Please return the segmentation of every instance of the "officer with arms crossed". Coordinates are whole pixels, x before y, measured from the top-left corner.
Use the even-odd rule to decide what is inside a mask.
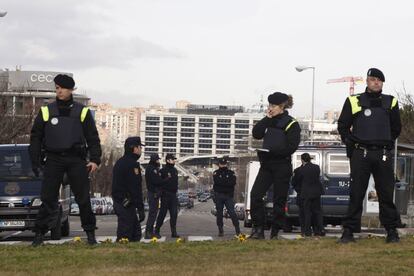
[[[393,201],[394,184],[395,184],[391,151],[394,146],[395,139],[399,136],[401,129],[401,123],[397,99],[390,95],[383,94],[382,90],[385,79],[384,74],[376,68],[370,68],[367,74],[367,87],[364,93],[350,96],[345,101],[338,123],[338,128],[342,141],[347,145],[347,154],[350,159],[351,174],[350,191],[350,199],[348,211],[343,223],[343,234],[339,241],[343,243],[354,242],[353,233],[361,231],[361,217],[363,206],[363,200],[365,196],[371,173],[375,181],[375,185],[379,200],[379,218],[387,233],[386,242],[399,242],[399,237],[396,229],[399,221],[399,215]]]
[[[142,178],[139,160],[141,154],[143,143],[142,145],[140,137],[130,137],[125,140],[124,147],[125,153],[116,163],[113,169],[112,196],[114,201],[114,209],[118,218],[117,235],[117,241],[126,238],[133,243],[141,240],[141,228],[140,224],[145,218],[145,216],[142,193]],[[137,217],[137,209],[139,216],[139,221]]]
[[[100,141],[94,120],[88,108],[74,101],[72,95],[75,85],[73,78],[67,75],[59,74],[54,79],[56,90],[56,101],[42,107],[34,122],[31,133],[29,150],[34,174],[38,176],[40,167],[44,161],[44,178],[41,193],[42,203],[36,221],[36,234],[32,245],[37,246],[42,244],[44,234],[58,223],[59,212],[58,203],[59,190],[65,173],[67,174],[72,191],[79,206],[82,227],[86,233],[89,244],[96,244],[95,234],[96,220],[91,208],[90,197],[90,186],[88,174],[95,171],[100,163],[101,152]],[[42,160],[41,154],[42,148],[46,154],[46,158]],[[89,161],[85,160],[89,152]]]
[[[177,197],[178,185],[178,172],[175,166],[176,159],[174,155],[170,153],[166,155],[166,164],[161,170],[161,177],[167,181],[161,186],[162,193],[161,200],[161,207],[157,219],[155,231],[154,236],[161,239],[160,233],[160,229],[164,221],[164,220],[168,210],[170,214],[171,238],[179,238],[179,235],[177,234],[176,227],[178,212],[178,201]]]
[[[161,188],[163,184],[169,179],[162,179],[160,169],[160,159],[157,153],[153,153],[150,157],[150,161],[145,171],[145,176],[147,188],[147,192],[149,209],[148,219],[147,219],[145,235],[145,239],[151,239],[154,235],[153,230],[154,224],[156,220],[159,209],[159,204],[161,196]]]
[[[258,155],[260,163],[260,168],[250,194],[251,200],[252,233],[249,238],[258,239],[264,239],[265,209],[263,198],[271,185],[273,185],[273,218],[271,232],[271,239],[277,239],[279,230],[282,229],[285,223],[285,212],[284,210],[288,194],[289,183],[292,173],[291,155],[297,150],[300,140],[300,127],[296,120],[288,114],[287,110],[293,106],[293,101],[292,97],[280,92],[276,92],[268,96],[269,105],[266,116],[253,127],[252,134],[255,139],[263,139],[263,151],[259,151]]]
[[[218,229],[219,229],[219,236],[224,236],[223,225],[223,207],[225,206],[231,218],[233,224],[235,228],[236,235],[240,235],[240,231],[239,222],[237,216],[234,209],[234,188],[236,184],[236,177],[234,172],[227,167],[227,161],[225,158],[221,158],[218,163],[219,169],[213,172],[213,179],[214,183],[213,188],[217,214],[216,216]]]

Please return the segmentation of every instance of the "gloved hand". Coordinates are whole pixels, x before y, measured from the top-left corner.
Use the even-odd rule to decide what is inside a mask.
[[[141,222],[145,220],[145,213],[144,209],[140,209],[138,210],[139,222]]]
[[[32,166],[32,170],[35,176],[35,177],[39,177],[40,173],[40,168],[37,166]]]

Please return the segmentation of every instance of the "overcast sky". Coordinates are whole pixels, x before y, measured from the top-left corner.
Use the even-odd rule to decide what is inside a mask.
[[[289,1],[263,0],[162,0],[132,1],[98,0],[78,1],[58,0],[1,0],[0,10],[8,11],[7,17],[0,18],[0,68],[12,68],[22,64],[23,70],[44,70],[73,72],[78,88],[92,98],[92,102],[109,102],[116,106],[147,106],[151,104],[160,104],[173,107],[178,99],[200,104],[233,104],[249,106],[259,102],[262,94],[266,100],[268,93],[279,91],[294,95],[295,104],[291,113],[297,116],[309,116],[311,109],[312,71],[295,72],[294,67],[298,65],[316,66],[315,95],[316,114],[321,115],[324,110],[341,108],[349,87],[348,83],[326,84],[327,79],[349,76],[365,76],[368,68],[377,67],[385,73],[386,81],[383,91],[392,94],[401,89],[403,80],[409,93],[414,90],[414,31],[413,1],[355,1],[293,0]],[[359,84],[355,91],[363,91],[365,84]]]

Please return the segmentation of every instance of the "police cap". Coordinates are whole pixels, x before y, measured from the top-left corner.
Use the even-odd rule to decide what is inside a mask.
[[[125,147],[141,146],[145,146],[146,145],[142,144],[141,139],[139,136],[136,136],[132,137],[128,137],[125,141]]]
[[[154,162],[158,160],[160,160],[160,158],[158,154],[156,153],[154,153],[150,155],[150,161]]]
[[[169,152],[166,156],[166,160],[176,160],[177,159],[174,154],[170,153]]]
[[[270,104],[279,105],[288,101],[289,98],[288,95],[280,92],[276,92],[274,93],[269,95],[268,97],[268,101]]]
[[[367,73],[367,76],[375,77],[379,79],[383,82],[385,82],[385,77],[382,71],[376,68],[370,68]]]
[[[227,159],[223,157],[224,158],[220,158],[218,161],[219,164],[223,165],[227,165]]]
[[[54,81],[56,85],[58,85],[63,88],[70,89],[74,89],[75,85],[75,82],[73,78],[65,74],[59,74],[55,76]]]
[[[305,162],[310,162],[311,159],[314,159],[308,154],[310,153],[303,153],[301,156],[301,160],[303,160]]]

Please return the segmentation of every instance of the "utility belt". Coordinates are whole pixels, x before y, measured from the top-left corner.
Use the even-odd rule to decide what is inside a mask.
[[[366,151],[372,151],[383,150],[388,151],[392,149],[388,146],[381,145],[383,146],[375,145],[370,145],[355,143],[354,146],[357,150],[358,149]]]
[[[61,157],[69,157],[67,156],[73,157],[77,157],[86,158],[87,154],[87,150],[85,146],[81,145],[83,146],[75,146],[70,149],[62,151],[58,151],[50,150],[46,149],[46,155],[50,154]]]

